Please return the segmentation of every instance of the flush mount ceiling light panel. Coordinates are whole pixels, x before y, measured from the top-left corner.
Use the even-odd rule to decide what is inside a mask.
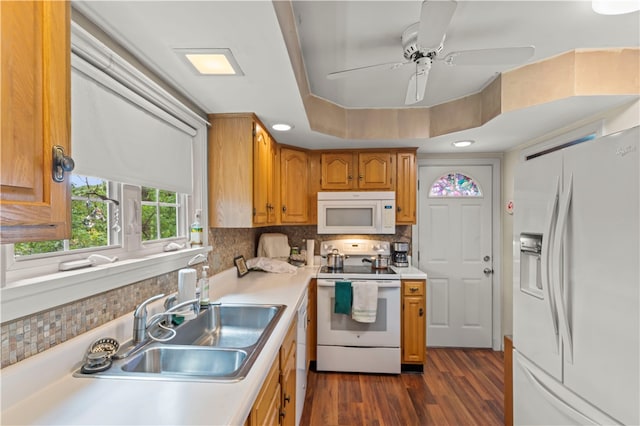
[[[240,76],[244,75],[239,65],[235,59],[230,49],[224,48],[217,48],[213,49],[175,49],[179,56],[185,60],[200,75],[235,76]]]
[[[286,123],[277,123],[272,125],[272,129],[278,131],[282,131],[282,132],[291,130],[294,126]]]
[[[640,10],[640,0],[592,0],[592,8],[596,13],[604,15],[616,15],[629,13],[634,12]]]
[[[453,146],[457,148],[463,148],[468,147],[474,143],[476,141],[470,140],[463,140],[459,141],[456,141],[452,143]]]

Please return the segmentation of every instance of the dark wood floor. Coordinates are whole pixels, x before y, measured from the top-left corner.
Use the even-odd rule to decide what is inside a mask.
[[[458,425],[503,425],[504,408],[503,395],[503,353],[480,349],[460,349],[428,348],[424,374],[406,373],[399,375],[389,375],[313,372],[309,372],[308,389],[301,425]]]

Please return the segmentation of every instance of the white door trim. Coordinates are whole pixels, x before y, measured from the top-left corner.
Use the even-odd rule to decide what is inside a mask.
[[[432,159],[418,159],[418,176],[420,175],[419,168],[427,166],[486,165],[492,167],[492,189],[493,193],[492,212],[492,237],[493,277],[492,300],[493,304],[492,323],[492,348],[497,351],[502,349],[502,309],[503,305],[502,296],[502,251],[501,208],[502,203],[501,180],[501,158],[493,158],[463,159],[457,158],[436,158]],[[412,226],[412,258],[418,259],[417,249],[419,245],[419,239],[418,224]],[[422,190],[426,190],[427,183],[418,182],[419,188],[418,194]],[[416,203],[419,210],[420,203]]]

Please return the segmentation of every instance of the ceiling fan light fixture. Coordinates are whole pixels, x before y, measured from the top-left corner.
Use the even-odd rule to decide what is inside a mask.
[[[230,49],[224,48],[217,48],[215,49],[175,49],[179,55],[185,59],[196,70],[199,75],[237,76],[244,75],[233,55]]]
[[[283,132],[291,130],[294,126],[286,123],[277,123],[272,125],[272,129],[274,130]]]
[[[473,140],[459,140],[461,141],[456,141],[452,143],[453,146],[457,148],[463,148],[468,147],[474,143],[476,142]]]
[[[634,12],[640,10],[640,0],[592,0],[592,7],[593,11],[599,14],[606,15],[617,15],[629,13]]]

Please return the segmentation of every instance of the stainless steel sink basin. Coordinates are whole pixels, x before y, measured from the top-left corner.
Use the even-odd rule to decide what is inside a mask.
[[[217,307],[212,306],[194,320],[188,321],[176,328],[177,336],[166,344],[173,345],[188,345],[209,346],[225,348],[246,348],[255,345],[264,333],[278,323],[273,319],[279,317],[283,310],[281,305],[225,305]]]
[[[140,347],[132,347],[131,342],[127,342],[112,359],[111,367],[103,371],[88,373],[81,368],[73,375],[78,377],[118,378],[129,379],[160,380],[215,381],[238,381],[246,376],[272,333],[286,307],[282,305],[225,304],[220,306],[212,305],[201,311],[197,318],[175,327],[176,336],[168,342],[161,343],[150,340]]]
[[[131,358],[121,367],[124,372],[130,372],[156,374],[211,377],[216,378],[233,376],[241,367],[247,356],[246,351],[235,349],[216,349],[186,346],[168,346],[163,345],[149,348]]]

